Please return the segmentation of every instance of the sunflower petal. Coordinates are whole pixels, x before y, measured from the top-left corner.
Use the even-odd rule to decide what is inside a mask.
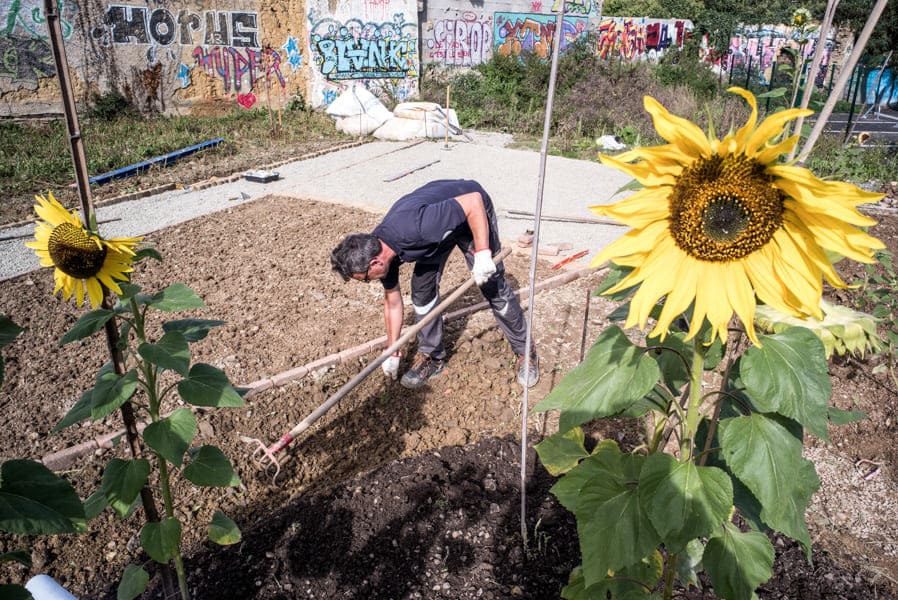
[[[644,107],[652,116],[656,132],[664,139],[680,148],[692,158],[707,157],[712,153],[707,137],[699,127],[686,119],[671,114],[656,100],[648,96],[644,96]]]

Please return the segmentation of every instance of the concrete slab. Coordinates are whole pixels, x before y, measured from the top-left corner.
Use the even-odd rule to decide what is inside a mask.
[[[536,214],[540,156],[538,152],[502,147],[508,138],[486,135],[474,135],[474,142],[431,140],[403,142],[377,141],[276,167],[281,177],[271,183],[259,184],[242,179],[201,189],[174,190],[135,200],[97,207],[98,220],[119,219],[100,226],[106,237],[143,235],[212,212],[221,210],[271,194],[336,203],[384,213],[396,199],[431,180],[447,178],[467,178],[479,180],[493,199],[497,211],[501,236],[509,245],[526,230],[534,228],[534,218],[509,212]],[[624,195],[613,197],[614,193],[630,180],[627,176],[594,162],[550,156],[546,161],[541,214],[548,217],[540,225],[540,244],[567,242],[573,245],[571,253],[589,249],[589,255],[576,264],[581,267],[599,250],[625,232],[625,228],[614,225],[571,222],[596,218],[588,209],[588,205],[615,202]],[[19,240],[0,241],[0,280],[39,268],[37,257]],[[3,230],[0,237],[26,235],[33,231],[33,224]]]

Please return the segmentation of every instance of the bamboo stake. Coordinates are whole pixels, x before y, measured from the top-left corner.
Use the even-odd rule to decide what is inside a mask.
[[[450,93],[451,85],[447,84],[446,94],[446,98],[445,117],[446,117],[445,124],[445,133],[444,150],[449,148],[448,140],[449,136],[449,129],[450,125],[449,120],[449,113]]]
[[[834,88],[827,100],[817,119],[810,135],[798,157],[798,163],[804,163],[811,152],[834,108],[836,103],[852,73],[886,5],[887,0],[877,0],[858,39],[846,65],[844,65]]]

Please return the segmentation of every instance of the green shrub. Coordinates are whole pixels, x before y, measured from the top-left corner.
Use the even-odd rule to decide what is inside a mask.
[[[114,89],[104,94],[100,94],[94,93],[91,97],[91,104],[88,116],[105,121],[113,120],[133,112],[133,108],[125,97],[117,90]]]

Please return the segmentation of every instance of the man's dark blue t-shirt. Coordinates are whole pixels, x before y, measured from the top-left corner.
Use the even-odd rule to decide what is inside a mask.
[[[438,259],[453,248],[459,240],[473,237],[462,207],[454,198],[468,193],[477,192],[481,194],[489,222],[494,222],[491,199],[481,185],[474,180],[435,180],[402,197],[394,203],[382,221],[372,232],[396,253],[398,260],[393,260],[387,273],[381,281],[386,289],[395,288],[398,283],[398,269],[400,262],[413,262],[421,260]],[[491,231],[490,238],[497,234]]]

